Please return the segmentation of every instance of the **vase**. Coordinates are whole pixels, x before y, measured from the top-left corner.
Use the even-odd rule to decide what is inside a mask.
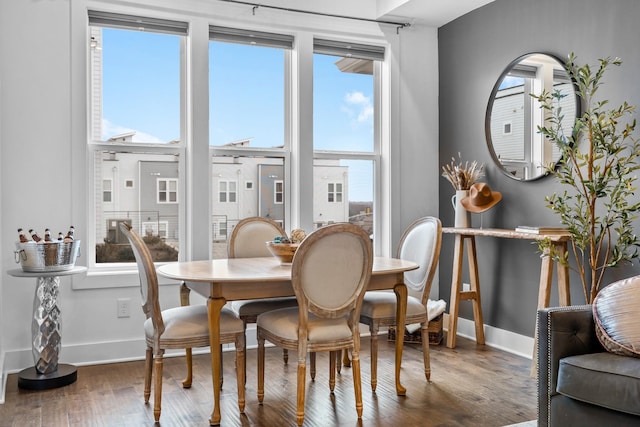
[[[452,196],[452,199],[451,199],[455,214],[454,221],[454,227],[459,228],[469,228],[471,225],[471,219],[470,212],[465,209],[461,202],[464,198],[468,196],[470,190],[456,190],[456,194]]]

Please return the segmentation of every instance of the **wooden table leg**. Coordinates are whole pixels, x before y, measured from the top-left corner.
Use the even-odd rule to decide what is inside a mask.
[[[212,370],[212,378],[214,397],[214,408],[210,420],[210,425],[219,425],[221,420],[220,407],[220,394],[221,364],[220,341],[220,314],[222,309],[226,302],[225,298],[208,298],[207,305],[210,334],[210,347]]]
[[[538,309],[544,308],[549,306],[553,274],[553,264],[554,262],[549,254],[549,250],[545,250],[542,257],[537,308]],[[537,367],[538,337],[537,321],[534,336],[534,345],[532,357],[532,361],[530,371],[530,376],[534,379],[537,375]]]
[[[468,261],[470,277],[470,282],[471,290],[462,294],[462,299],[472,299],[474,319],[476,339],[476,343],[481,345],[485,344],[484,328],[482,312],[479,277],[478,270],[475,237],[471,236],[468,238],[469,242],[468,257]]]
[[[395,363],[395,374],[397,395],[402,396],[406,395],[406,389],[401,385],[400,380],[401,363],[402,359],[404,334],[404,328],[406,316],[407,302],[408,291],[406,286],[403,282],[399,282],[394,287],[394,292],[396,295],[397,300],[396,321],[397,329],[398,333],[396,333]]]
[[[569,281],[569,269],[568,265],[558,264],[557,269],[558,267],[557,277],[558,282],[559,304],[562,306],[570,306],[571,304]],[[568,245],[566,241],[564,242],[558,242],[554,243],[555,249],[559,254],[564,257],[568,250]]]
[[[452,274],[451,292],[449,314],[449,321],[447,337],[447,348],[455,348],[456,344],[457,325],[459,309],[460,295],[460,290],[462,282],[462,265],[464,245],[464,239],[461,235],[457,234],[455,236],[454,257]]]

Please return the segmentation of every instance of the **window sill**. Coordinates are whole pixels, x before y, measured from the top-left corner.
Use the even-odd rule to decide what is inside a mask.
[[[102,270],[98,269],[90,269],[86,275],[74,276],[71,280],[71,287],[75,290],[102,289],[136,287],[140,287],[140,281],[137,269]],[[179,282],[165,279],[159,277],[159,285],[174,285]]]

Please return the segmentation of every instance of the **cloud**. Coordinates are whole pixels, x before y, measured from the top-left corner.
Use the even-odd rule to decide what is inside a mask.
[[[356,123],[364,123],[369,121],[372,119],[374,111],[371,98],[364,95],[362,92],[354,91],[355,92],[350,92],[345,95],[344,100],[347,105],[343,106],[342,110],[346,112],[351,117],[356,117]]]

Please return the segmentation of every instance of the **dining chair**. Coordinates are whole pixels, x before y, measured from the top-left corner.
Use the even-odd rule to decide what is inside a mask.
[[[373,261],[372,248],[368,235],[358,226],[346,223],[327,225],[311,233],[298,247],[292,263],[291,279],[298,306],[266,312],[257,317],[258,353],[258,400],[262,405],[264,397],[265,359],[265,340],[297,353],[297,406],[296,419],[298,426],[303,424],[306,380],[306,353],[329,351],[330,371],[329,386],[332,394],[335,386],[336,362],[342,349],[352,349],[352,369],[357,416],[361,419],[363,408],[359,357],[360,341],[358,321],[362,300],[370,279]]]
[[[231,234],[228,246],[228,258],[272,257],[266,245],[266,241],[271,241],[277,236],[283,236],[287,234],[277,222],[261,217],[248,217],[238,222]],[[292,297],[284,297],[286,298],[256,299],[235,301],[231,302],[231,307],[243,321],[246,332],[247,324],[255,323],[259,314],[276,309],[297,306],[296,298]],[[288,351],[283,348],[283,356],[284,364],[288,363]]]
[[[419,265],[418,269],[410,271],[404,273],[404,281],[408,289],[407,311],[405,325],[420,323],[425,375],[428,382],[431,376],[428,331],[428,324],[427,303],[434,275],[438,264],[441,246],[442,230],[441,221],[437,218],[428,216],[419,219],[412,223],[404,232],[398,244],[397,258],[415,262]],[[378,333],[381,326],[386,327],[395,326],[398,333],[404,333],[404,324],[402,328],[396,326],[396,314],[397,300],[394,293],[382,291],[370,291],[365,294],[359,320],[361,323],[369,325],[371,340],[371,387],[375,392],[377,384],[377,369]]]
[[[160,420],[161,407],[163,360],[165,349],[189,349],[195,347],[208,347],[210,343],[209,324],[207,308],[204,304],[177,307],[163,310],[160,309],[157,275],[151,254],[143,240],[128,223],[120,223],[120,229],[130,242],[137,264],[140,281],[140,290],[142,301],[142,308],[146,318],[144,325],[146,347],[144,390],[144,402],[149,402],[152,378],[155,377],[154,386],[154,417],[156,422]],[[244,413],[245,399],[245,342],[243,322],[231,309],[223,309],[220,316],[220,343],[235,343],[237,376],[238,402],[240,412]],[[192,369],[191,359],[187,357],[187,378],[183,383],[183,387],[187,388],[191,387]]]

